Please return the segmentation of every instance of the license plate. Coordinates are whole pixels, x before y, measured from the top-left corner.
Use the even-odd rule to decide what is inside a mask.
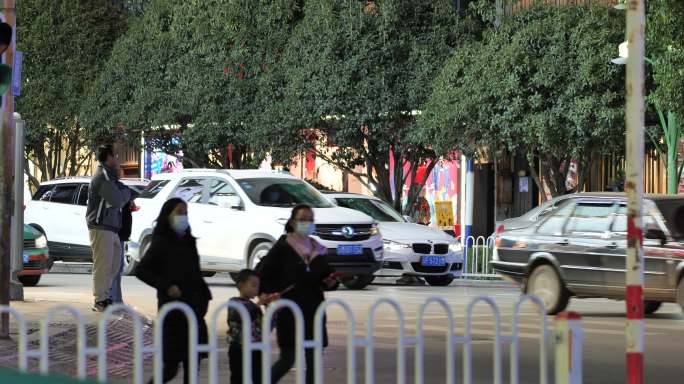
[[[26,264],[29,262],[29,255],[27,253],[23,253],[23,263]]]
[[[446,264],[444,256],[423,256],[421,259],[421,264],[424,266],[443,266]]]
[[[348,244],[344,245],[338,245],[337,250],[337,254],[340,255],[359,255],[363,253],[363,249],[362,245],[356,244]]]

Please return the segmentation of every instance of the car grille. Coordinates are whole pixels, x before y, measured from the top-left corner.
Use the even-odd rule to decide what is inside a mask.
[[[23,243],[23,248],[26,249],[34,249],[35,247],[35,240],[33,239],[29,240],[24,240]]]
[[[437,254],[447,254],[449,250],[449,245],[447,244],[435,244],[434,247],[434,253]]]
[[[411,264],[414,270],[415,271],[421,273],[443,273],[447,271],[449,267],[449,265],[439,266],[424,266],[419,262],[412,262]]]
[[[432,250],[432,246],[431,244],[421,243],[413,243],[412,246],[414,252],[422,254],[430,254]]]
[[[316,225],[316,235],[324,240],[335,241],[363,241],[369,239],[371,236],[371,231],[372,225],[368,224],[355,225],[335,224],[322,224],[320,225]],[[343,227],[351,227],[354,233],[350,236],[345,236],[343,232]]]
[[[389,269],[402,270],[403,268],[400,262],[392,261],[386,261],[382,263],[382,268]]]
[[[358,255],[337,255],[337,250],[334,248],[328,248],[326,256],[327,262],[333,266],[338,265],[352,266],[353,265],[366,265],[371,264],[376,262],[375,257],[372,251],[368,248],[364,248],[362,254]]]

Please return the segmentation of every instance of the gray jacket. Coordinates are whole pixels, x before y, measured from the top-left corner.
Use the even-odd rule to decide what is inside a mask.
[[[130,201],[131,195],[130,189],[120,182],[114,171],[100,164],[97,169],[91,181],[88,194],[88,202],[86,214],[87,225],[89,229],[109,230],[117,233],[121,227],[122,223],[122,207]]]

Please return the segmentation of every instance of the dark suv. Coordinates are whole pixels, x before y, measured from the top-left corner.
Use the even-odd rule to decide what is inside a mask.
[[[497,273],[520,284],[524,292],[539,296],[544,301],[548,314],[555,314],[565,309],[571,296],[583,298],[598,297],[622,300],[625,296],[625,266],[627,221],[626,195],[616,193],[582,193],[565,200],[554,212],[535,225],[527,228],[508,230],[503,226],[497,227],[492,265]],[[645,267],[645,313],[656,312],[662,302],[676,302],[684,309],[684,244],[682,240],[684,236],[684,196],[666,196],[646,195],[643,206],[643,214]]]

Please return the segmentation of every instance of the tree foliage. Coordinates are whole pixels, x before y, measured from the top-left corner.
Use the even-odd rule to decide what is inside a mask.
[[[677,194],[684,163],[678,159],[680,142],[684,134],[684,102],[681,97],[684,93],[684,30],[681,22],[684,18],[684,2],[673,0],[655,0],[648,2],[647,17],[647,56],[649,56],[649,67],[653,80],[648,99],[657,114],[658,126],[647,130],[651,138],[651,142],[665,161],[667,172],[667,188],[669,194]]]
[[[495,148],[504,147],[510,151],[525,154],[531,163],[536,159],[540,160],[542,174],[553,195],[565,194],[567,174],[572,160],[577,161],[581,189],[590,155],[622,150],[623,146],[624,82],[621,68],[610,63],[617,42],[621,41],[624,29],[622,16],[603,7],[584,6],[560,7],[539,5],[515,14],[498,29],[490,31],[481,42],[475,42],[454,54],[435,81],[433,94],[421,118],[427,140],[442,154],[455,149],[474,155],[474,149],[483,146]],[[540,177],[531,166],[535,182],[542,188]]]
[[[111,59],[91,95],[92,102],[85,111],[95,135],[93,140],[116,136],[119,126],[131,137],[139,138],[141,133],[152,138],[156,146],[172,151],[182,149],[186,157],[195,165],[237,168],[256,164],[255,154],[259,155],[258,134],[254,123],[271,96],[263,86],[292,27],[297,18],[298,6],[295,0],[266,1],[242,0],[173,1],[153,0],[147,7],[143,16],[116,45]],[[173,137],[180,137],[181,149],[176,147]],[[172,127],[168,131],[159,127]],[[228,155],[230,145],[233,156]]]
[[[477,24],[469,19],[461,19],[449,0],[422,2],[406,0],[391,0],[360,2],[356,0],[314,1],[305,2],[305,17],[294,30],[279,67],[284,79],[285,92],[283,101],[274,105],[267,114],[275,117],[274,134],[281,138],[280,146],[297,150],[313,150],[320,157],[355,176],[400,211],[404,181],[415,175],[418,165],[426,164],[430,170],[437,159],[431,147],[412,141],[410,133],[416,129],[416,115],[430,94],[428,83],[460,40],[469,38],[478,30]],[[419,185],[409,195],[409,208],[423,186]],[[322,149],[332,142],[337,150],[331,153]],[[365,166],[366,173],[359,173],[356,166]],[[404,160],[411,170],[404,172]],[[390,162],[397,164],[390,174]]]
[[[80,107],[90,85],[96,79],[121,31],[126,29],[126,15],[108,0],[85,0],[63,1],[41,0],[23,0],[17,3],[17,48],[25,53],[23,65],[23,80],[21,96],[16,98],[16,109],[26,121],[26,156],[39,167],[43,180],[76,173],[79,167],[89,159],[89,153],[81,150],[85,147],[85,130],[79,117]],[[34,186],[39,182],[30,174]]]

